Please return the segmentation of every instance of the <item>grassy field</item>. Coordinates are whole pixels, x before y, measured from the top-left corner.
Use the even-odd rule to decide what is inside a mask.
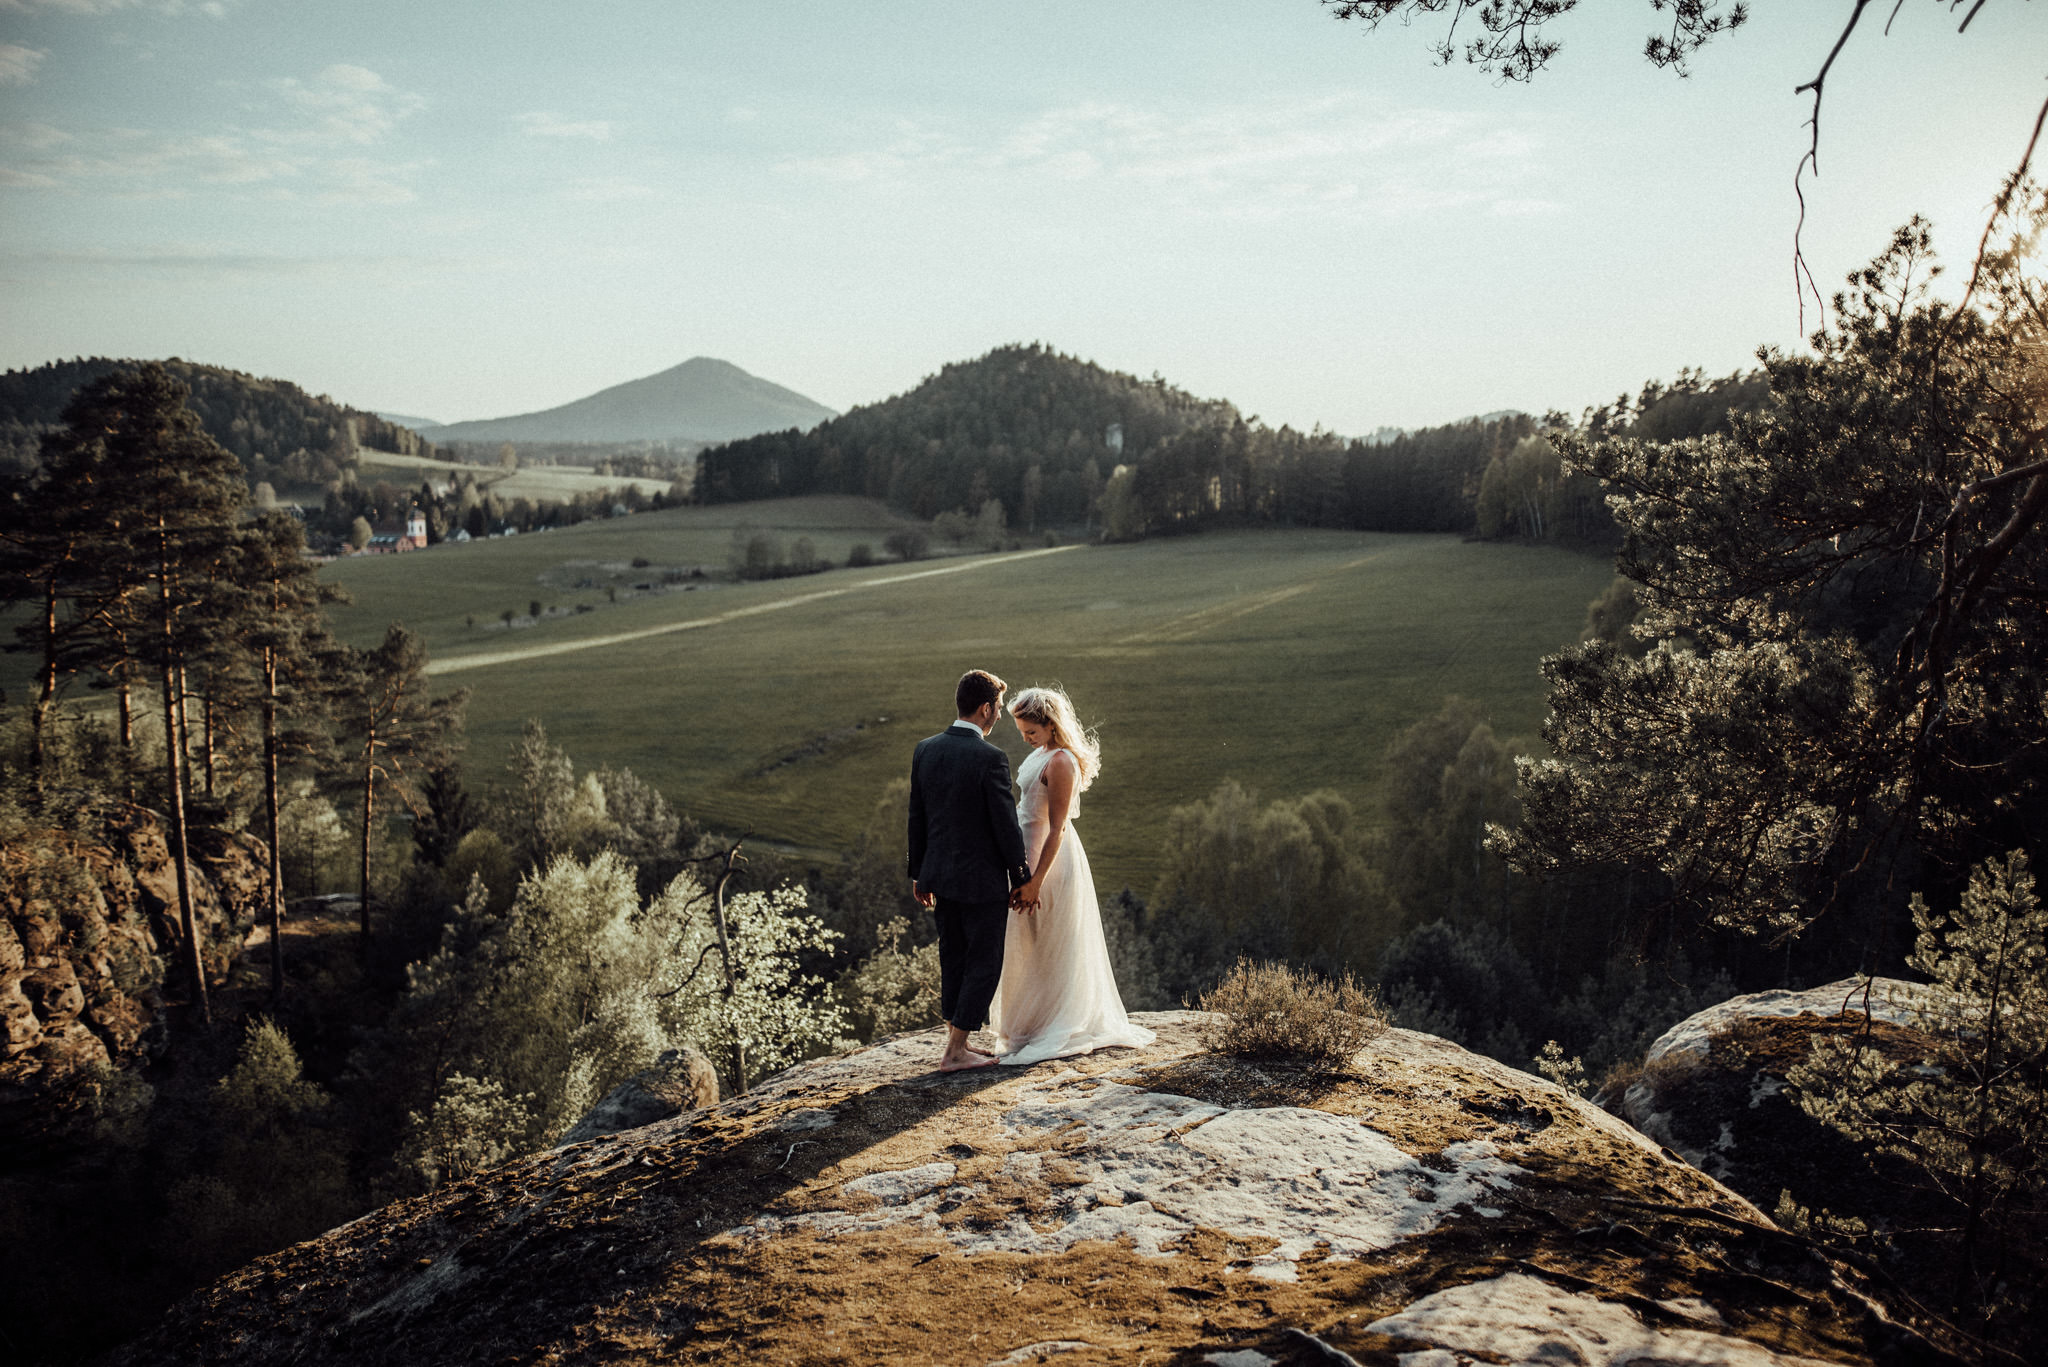
[[[398,484],[414,484],[430,475],[452,480],[466,473],[475,476],[477,483],[508,499],[524,497],[537,501],[560,502],[579,494],[635,486],[648,495],[668,491],[672,481],[596,474],[593,467],[565,465],[535,465],[508,472],[500,465],[462,463],[364,448],[357,452],[358,477],[367,483],[382,479]]]
[[[1536,660],[1571,640],[1612,573],[1604,560],[1550,549],[1461,543],[1456,537],[1272,530],[939,559],[747,584],[689,577],[695,567],[719,576],[736,526],[806,537],[832,562],[906,524],[873,501],[813,498],[634,515],[540,534],[332,563],[322,573],[354,596],[333,612],[336,631],[357,644],[373,644],[390,621],[403,621],[426,637],[440,684],[470,687],[468,772],[475,787],[490,783],[527,717],[538,717],[580,765],[627,765],[709,826],[819,853],[848,849],[885,784],[906,772],[911,746],[950,720],[952,683],[965,667],[990,667],[1015,685],[1060,681],[1103,737],[1105,772],[1084,799],[1080,828],[1102,889],[1151,889],[1167,811],[1234,777],[1269,798],[1332,787],[1374,814],[1380,758],[1391,735],[1458,693],[1481,702],[1501,735],[1533,737],[1546,709]],[[34,663],[18,653],[0,658],[0,682],[11,700],[25,696]],[[1024,746],[1006,722],[995,737],[1020,761]],[[552,611],[536,622],[524,615],[534,599]]]
[[[664,568],[720,565],[735,524],[808,535],[836,563],[856,539],[878,545],[895,519],[876,505],[853,499],[810,499],[749,506],[677,510],[412,556],[338,562],[327,572],[356,596],[336,625],[364,643],[397,618],[426,634],[442,681],[469,687],[472,781],[488,781],[527,717],[537,717],[581,765],[625,764],[709,826],[818,852],[848,848],[885,783],[906,772],[911,746],[949,721],[952,683],[964,667],[990,667],[1015,685],[1060,681],[1103,735],[1105,773],[1084,800],[1081,830],[1103,890],[1151,888],[1167,810],[1233,777],[1271,798],[1331,786],[1370,811],[1377,802],[1376,767],[1389,737],[1455,692],[1481,701],[1501,734],[1533,736],[1545,709],[1536,659],[1572,639],[1611,572],[1603,560],[1549,549],[1465,544],[1452,537],[1268,530],[880,566],[749,585],[703,580],[619,597],[554,589],[613,571],[652,584]],[[536,597],[562,604],[564,614],[508,631],[496,614]],[[1021,760],[1023,745],[1006,723],[995,738]],[[575,601],[604,605],[575,615]]]

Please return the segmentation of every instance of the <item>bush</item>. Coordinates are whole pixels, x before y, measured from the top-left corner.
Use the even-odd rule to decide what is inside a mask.
[[[1866,1033],[1815,1036],[1808,1059],[1787,1073],[1788,1089],[1803,1112],[1871,1152],[1900,1157],[1917,1169],[1929,1191],[1953,1212],[1945,1228],[1918,1232],[1939,1243],[1953,1280],[1950,1293],[1986,1330],[2026,1324],[2034,1314],[2048,1261],[2048,910],[2039,899],[2023,850],[1976,866],[1957,909],[1937,913],[1916,892],[1910,901],[1918,937],[1908,965],[1927,975],[1938,988],[1914,1008],[1915,1025],[1928,1037],[1924,1057],[1900,1067]]]
[[[857,543],[849,549],[847,564],[849,568],[856,568],[870,566],[874,561],[873,548],[867,543]]]
[[[1525,1067],[1534,1050],[1527,1032],[1550,1032],[1550,1008],[1527,962],[1503,933],[1484,925],[1460,926],[1437,920],[1412,929],[1390,943],[1381,957],[1379,988],[1392,1019],[1402,1027],[1437,1036],[1519,1068]]]
[[[881,926],[878,949],[842,978],[836,987],[847,1012],[851,1038],[866,1044],[889,1035],[939,1023],[940,981],[937,942],[915,945],[911,940],[907,918],[898,916]]]
[[[885,549],[905,562],[923,558],[928,549],[929,539],[923,531],[906,529],[890,533],[884,542]]]
[[[1204,1030],[1204,1043],[1210,1050],[1249,1058],[1281,1060],[1305,1065],[1316,1071],[1334,1073],[1348,1070],[1356,1054],[1386,1030],[1388,1024],[1373,994],[1348,973],[1333,981],[1303,974],[1283,963],[1258,963],[1240,958],[1218,986],[1199,1000],[1198,1007],[1217,1016]]]

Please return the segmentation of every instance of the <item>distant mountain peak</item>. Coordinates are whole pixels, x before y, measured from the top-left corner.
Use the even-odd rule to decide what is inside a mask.
[[[836,416],[836,412],[799,393],[752,374],[727,360],[699,355],[657,373],[615,385],[556,408],[499,418],[455,423],[435,429],[436,442],[542,441],[549,442],[724,441],[790,428],[807,429]]]

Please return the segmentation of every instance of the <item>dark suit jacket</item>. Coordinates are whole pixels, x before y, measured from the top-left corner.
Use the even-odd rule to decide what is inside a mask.
[[[1029,880],[1024,840],[1016,819],[1007,757],[1001,749],[964,729],[953,728],[920,742],[913,753],[908,826],[908,870],[912,879],[934,895],[953,901],[986,903],[1005,901],[1011,888]]]

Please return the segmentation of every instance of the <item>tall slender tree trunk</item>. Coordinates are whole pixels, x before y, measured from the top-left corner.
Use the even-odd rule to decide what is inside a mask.
[[[213,692],[210,688],[202,700],[202,738],[205,778],[205,791],[209,798],[216,796],[216,703]]]
[[[116,667],[117,710],[122,767],[122,782],[125,801],[134,802],[136,794],[135,769],[135,716],[131,667],[126,655],[124,642],[123,654]]]
[[[172,837],[172,853],[175,862],[181,932],[185,938],[187,967],[192,983],[193,999],[203,1025],[211,1024],[203,957],[192,899],[184,790],[185,783],[180,718],[184,701],[177,688],[181,672],[174,660],[174,627],[170,584],[171,568],[167,560],[160,565],[160,605],[163,629],[161,679],[166,731],[166,757]]]
[[[177,668],[177,680],[179,703],[176,715],[177,724],[176,741],[180,748],[187,782],[189,787],[193,754],[190,721],[191,699],[185,666],[181,659]]]
[[[277,721],[277,662],[275,650],[266,647],[263,652],[265,693],[263,707],[264,755],[264,781],[269,899],[271,992],[273,1005],[282,1002],[284,987],[282,939],[283,913],[281,862],[279,843],[279,772]]]
[[[31,728],[31,761],[37,797],[42,798],[46,783],[46,732],[55,697],[58,668],[57,649],[57,582],[53,575],[44,580],[43,651],[38,694],[34,705]]]
[[[365,738],[364,792],[360,849],[359,906],[361,941],[366,952],[371,940],[370,887],[371,835],[374,812],[374,795],[376,734],[373,726]]]
[[[736,993],[737,974],[729,939],[725,900],[726,887],[734,875],[734,866],[738,859],[740,845],[736,842],[726,853],[724,867],[715,886],[714,897],[714,923],[723,962],[726,980],[724,996],[728,1004],[728,1020],[730,1020],[730,1004]],[[749,1085],[747,1056],[743,1040],[735,1027],[733,1043],[734,1081],[737,1093],[746,1093]]]

